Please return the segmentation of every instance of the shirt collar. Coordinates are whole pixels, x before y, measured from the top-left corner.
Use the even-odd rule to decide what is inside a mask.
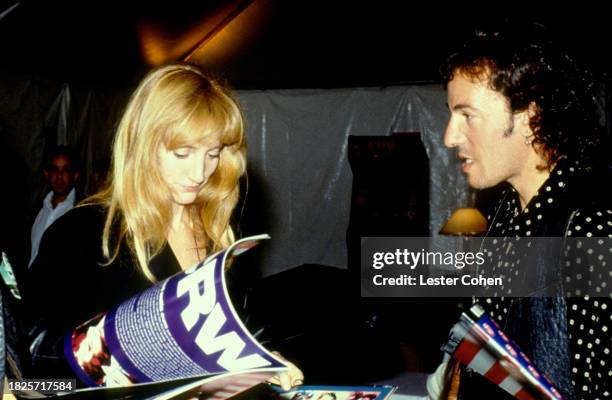
[[[69,193],[65,200],[58,204],[55,209],[58,209],[66,207],[70,208],[74,206],[76,195],[74,187]],[[45,197],[43,201],[44,207],[50,210],[54,210],[52,206],[52,199],[53,193],[51,190]]]
[[[520,203],[518,199],[518,194],[514,188],[511,189],[516,197],[516,213],[529,214],[536,210],[543,212],[551,208],[555,208],[557,203],[564,198],[571,183],[583,169],[578,161],[572,161],[565,158],[559,160],[547,179],[540,187],[524,209],[520,210]]]
[[[572,186],[571,182],[579,178],[579,176],[584,169],[578,162],[564,158],[558,161],[546,180],[540,187],[524,209],[521,210],[518,192],[511,185],[506,191],[502,198],[499,210],[499,218],[496,218],[498,223],[514,231],[521,232],[525,231],[529,235],[536,231],[542,222],[546,220],[545,215],[556,210],[560,202],[562,202],[568,191],[568,187]]]

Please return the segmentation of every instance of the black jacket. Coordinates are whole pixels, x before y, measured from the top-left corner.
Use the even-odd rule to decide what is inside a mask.
[[[99,206],[85,206],[72,209],[50,226],[42,238],[38,256],[30,268],[24,288],[24,298],[28,306],[31,325],[30,341],[37,341],[32,357],[33,374],[39,377],[72,378],[72,374],[63,358],[63,337],[77,326],[101,312],[109,310],[152,285],[140,271],[134,258],[125,244],[121,248],[118,256],[111,264],[104,266],[102,251],[102,233],[106,215],[105,210]],[[150,266],[153,273],[159,281],[181,271],[180,266],[169,246],[165,246],[161,253],[152,260]]]

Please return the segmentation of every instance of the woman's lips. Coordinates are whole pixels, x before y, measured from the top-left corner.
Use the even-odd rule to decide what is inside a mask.
[[[199,185],[193,186],[184,186],[183,184],[183,188],[188,192],[198,192],[200,188],[200,186]]]

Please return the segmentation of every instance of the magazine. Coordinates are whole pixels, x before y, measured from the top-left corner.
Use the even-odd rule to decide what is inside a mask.
[[[480,305],[473,305],[468,313],[462,313],[460,320],[451,330],[449,339],[442,349],[463,364],[469,367],[506,391],[518,399],[525,400],[536,400],[543,399],[558,400],[563,398],[559,391],[548,377],[538,370],[529,359],[511,339],[507,337],[496,322],[489,317]]]
[[[289,391],[281,391],[277,389],[278,394],[276,398],[284,400],[382,400],[389,399],[395,390],[395,386],[301,386],[297,388]]]
[[[185,392],[203,393],[212,398],[227,398],[289,369],[283,360],[260,345],[243,325],[231,303],[226,284],[224,271],[228,262],[234,257],[255,246],[264,239],[269,239],[268,234],[242,238],[226,249],[209,257],[191,269],[179,273],[129,299],[110,311],[100,314],[73,330],[64,340],[64,355],[75,374],[88,388],[58,393],[68,398],[142,398],[169,399]]]

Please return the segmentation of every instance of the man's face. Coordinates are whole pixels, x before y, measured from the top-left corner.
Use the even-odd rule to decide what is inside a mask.
[[[57,196],[67,196],[73,187],[79,173],[73,171],[71,163],[69,159],[63,155],[56,155],[51,161],[49,168],[43,173],[53,192]]]
[[[502,94],[489,88],[486,81],[475,81],[456,71],[454,78],[448,83],[447,100],[451,115],[444,136],[444,143],[448,148],[457,147],[462,170],[466,174],[470,186],[480,189],[494,186],[503,181],[516,185],[525,175],[529,155],[532,150],[531,146],[525,144],[525,138],[521,132],[525,130],[527,112],[512,114],[506,99]]]

